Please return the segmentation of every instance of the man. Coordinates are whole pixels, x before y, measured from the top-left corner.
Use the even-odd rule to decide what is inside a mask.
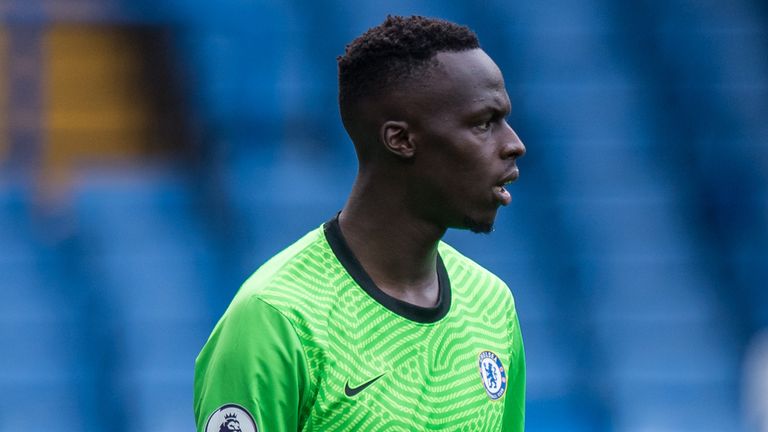
[[[472,30],[445,21],[416,17],[390,17],[353,41],[339,59],[339,105],[343,123],[355,145],[360,167],[351,195],[339,214],[264,264],[241,288],[197,359],[195,378],[195,409],[198,431],[217,431],[236,420],[241,431],[454,431],[522,431],[524,422],[525,363],[520,330],[512,294],[502,281],[439,240],[450,227],[490,233],[499,206],[511,202],[505,186],[519,176],[515,160],[525,153],[524,146],[505,120],[511,108],[500,70],[480,47]]]

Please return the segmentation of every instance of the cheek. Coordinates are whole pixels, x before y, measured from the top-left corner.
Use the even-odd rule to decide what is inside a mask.
[[[430,190],[430,195],[437,196],[450,202],[456,200],[452,207],[460,206],[468,201],[481,199],[479,191],[481,185],[485,184],[489,173],[489,168],[487,164],[489,147],[483,143],[479,137],[466,133],[457,132],[454,136],[436,135],[429,136],[423,148],[424,152],[414,167],[415,175],[421,179]]]
[[[442,168],[450,174],[459,175],[469,175],[476,174],[484,169],[483,162],[485,150],[482,145],[469,139],[466,139],[459,142],[452,142],[444,146],[436,152],[435,165]]]

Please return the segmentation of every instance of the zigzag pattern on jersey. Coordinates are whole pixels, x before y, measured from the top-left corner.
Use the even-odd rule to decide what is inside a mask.
[[[305,350],[309,363],[314,405],[304,430],[340,431],[345,430],[390,431],[432,430],[426,425],[431,425],[440,430],[475,430],[500,427],[504,399],[489,401],[482,384],[477,364],[479,353],[484,350],[494,351],[507,367],[511,345],[508,314],[514,307],[512,297],[504,282],[442,243],[440,251],[451,281],[453,302],[449,314],[436,323],[426,324],[410,321],[381,306],[356,284],[333,254],[321,230],[316,230],[317,237],[276,272],[269,283],[258,291],[257,295],[283,312],[292,322]],[[383,373],[383,377],[354,398],[345,397],[343,390],[346,384],[357,385]]]

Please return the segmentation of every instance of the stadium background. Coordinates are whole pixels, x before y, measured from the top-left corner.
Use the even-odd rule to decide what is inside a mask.
[[[334,214],[341,207],[355,173],[354,154],[336,110],[335,59],[349,40],[390,13],[435,15],[472,26],[505,74],[514,109],[510,121],[528,147],[510,209],[503,210],[491,237],[451,232],[447,240],[506,280],[516,295],[529,359],[528,431],[768,431],[768,301],[768,3],[763,1],[605,0],[389,2],[241,0],[1,0],[0,13],[0,431],[192,431],[192,375],[194,359],[215,322],[244,278],[267,258]]]

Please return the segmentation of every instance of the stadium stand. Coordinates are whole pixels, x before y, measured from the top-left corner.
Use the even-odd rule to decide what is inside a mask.
[[[335,58],[348,40],[389,13],[438,15],[471,25],[504,71],[513,105],[510,121],[528,147],[511,207],[502,212],[492,236],[451,231],[445,240],[503,278],[514,291],[523,326],[528,360],[528,431],[742,431],[739,388],[744,385],[742,357],[751,338],[768,327],[768,126],[768,19],[768,8],[756,1],[549,2],[447,1],[439,7],[395,2],[216,1],[81,1],[78,13],[64,6],[47,10],[38,2],[26,2],[25,13],[0,8],[12,40],[13,25],[63,20],[76,25],[164,26],[172,33],[170,53],[184,97],[193,154],[76,170],[59,207],[41,200],[34,173],[46,152],[32,152],[11,138],[0,149],[0,248],[0,431],[22,429],[33,413],[37,428],[64,431],[191,431],[193,359],[241,282],[264,261],[340,209],[355,173],[355,156],[339,122],[335,99]],[[19,94],[11,82],[0,94]],[[15,130],[12,117],[0,130]]]

